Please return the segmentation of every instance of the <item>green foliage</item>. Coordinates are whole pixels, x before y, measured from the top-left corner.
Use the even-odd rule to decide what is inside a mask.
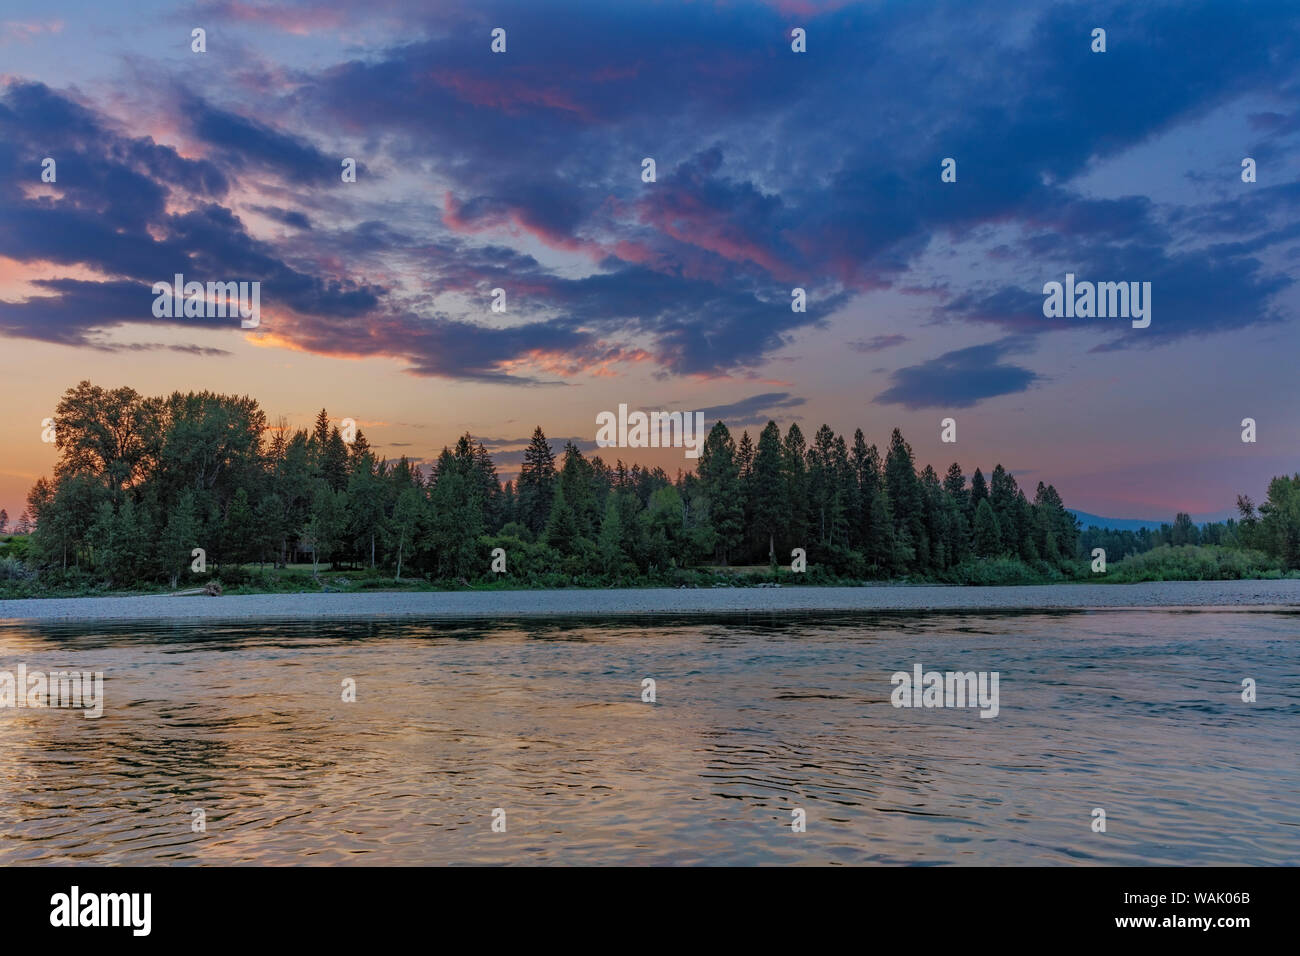
[[[16,556],[8,554],[0,557],[0,581],[18,581],[25,580],[30,573],[22,561]]]
[[[753,503],[752,511],[754,535],[757,546],[775,562],[776,558],[775,544],[777,535],[782,534],[791,522],[787,517],[786,483],[779,427],[770,421],[760,434],[754,458],[749,494]]]
[[[1162,545],[1142,554],[1129,556],[1109,566],[1104,580],[1120,583],[1183,580],[1229,580],[1261,577],[1270,572],[1280,575],[1284,568],[1278,559],[1258,550],[1230,548],[1220,546]]]
[[[518,479],[503,485],[485,447],[467,434],[443,451],[432,468],[378,458],[361,433],[349,448],[323,408],[309,430],[267,427],[265,415],[252,398],[200,392],[145,399],[129,389],[106,391],[84,382],[66,393],[57,410],[59,460],[51,478],[39,478],[27,498],[36,532],[0,543],[4,592],[47,595],[107,588],[160,589],[191,583],[192,549],[204,548],[209,568],[197,581],[219,579],[228,590],[349,590],[383,587],[735,586],[751,583],[753,566],[769,565],[768,579],[798,584],[899,578],[957,583],[1020,583],[1085,579],[1089,546],[1100,539],[1111,558],[1111,581],[1275,575],[1300,567],[1300,477],[1275,479],[1259,509],[1243,497],[1240,521],[1197,527],[1185,513],[1150,535],[1079,529],[1053,486],[1038,482],[1032,503],[1003,466],[995,465],[990,484],[976,468],[969,484],[958,462],[942,473],[918,465],[900,430],[892,431],[884,456],[858,429],[850,442],[824,424],[807,441],[796,423],[783,436],[775,421],[736,442],[722,421],[709,430],[695,472],[610,464],[567,442],[559,465],[541,428],[534,430]],[[807,551],[808,573],[793,576],[787,567],[794,547]],[[506,549],[507,573],[490,572],[492,547]]]
[[[519,520],[535,534],[541,532],[549,519],[557,474],[550,446],[539,425],[535,431],[525,452],[517,488]]]
[[[1262,549],[1281,563],[1288,570],[1300,569],[1300,472],[1290,478],[1277,476],[1270,482],[1267,501],[1259,508],[1261,517],[1259,531],[1256,540]]]
[[[0,538],[0,557],[11,557],[25,562],[31,549],[31,537],[26,535],[11,535]]]
[[[967,560],[945,572],[939,579],[944,583],[974,586],[1006,586],[1044,583],[1054,577],[1057,581],[1063,577],[1060,572],[1031,566],[1017,557],[1002,556],[983,560]],[[989,505],[986,499],[981,505]]]
[[[737,553],[743,540],[744,524],[744,507],[741,493],[740,470],[736,460],[736,446],[725,424],[719,421],[712,428],[704,443],[699,459],[698,470],[706,514],[702,521],[708,526],[697,529],[694,540],[696,550],[712,551],[718,560],[725,564]]]
[[[186,488],[169,515],[159,544],[158,557],[163,572],[170,580],[172,588],[176,587],[191,565],[192,551],[197,545],[199,527],[195,509],[195,493]]]
[[[998,521],[988,498],[981,500],[975,512],[973,527],[973,549],[975,554],[982,558],[991,558],[997,556],[1002,550],[1002,538]]]

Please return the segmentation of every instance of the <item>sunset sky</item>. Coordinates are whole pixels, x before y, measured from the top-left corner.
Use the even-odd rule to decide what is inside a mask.
[[[1300,8],[1294,3],[1118,3],[518,2],[65,2],[6,0],[0,18],[0,503],[14,519],[56,452],[40,435],[62,392],[81,380],[153,394],[205,389],[256,396],[269,416],[306,426],[319,408],[357,421],[380,453],[429,461],[466,429],[484,441],[509,476],[533,427],[593,449],[598,412],[630,407],[704,412],[754,436],[766,420],[865,433],[882,448],[898,425],[924,465],[1007,466],[1031,495],[1039,479],[1056,485],[1068,506],[1113,517],[1223,516],[1241,492],[1260,500],[1271,475],[1300,471],[1300,290]],[[236,319],[154,318],[151,286],[178,273],[199,281],[261,281],[261,327],[244,331]],[[1042,286],[1069,273],[1089,281],[1150,281],[1153,321],[1044,318]],[[681,452],[608,451],[604,456],[690,468]],[[940,443],[940,420],[957,420],[957,444]],[[1242,418],[1258,421],[1258,443],[1240,441]],[[807,289],[807,312],[790,310],[792,287]],[[943,158],[957,160],[957,182],[940,182]],[[490,311],[494,287],[506,289],[507,313]],[[791,51],[793,27],[806,29],[807,53]],[[1258,182],[1242,182],[1242,158],[1256,160]],[[357,182],[340,179],[343,158],[357,160]],[[193,28],[205,29],[207,53],[191,52]],[[506,29],[506,53],[489,49],[495,27]],[[43,158],[57,161],[56,182],[41,182]],[[1091,52],[1095,27],[1106,29],[1106,53]],[[657,182],[642,182],[644,157],[656,160]]]

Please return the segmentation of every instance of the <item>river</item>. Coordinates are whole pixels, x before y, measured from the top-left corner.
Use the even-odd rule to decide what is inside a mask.
[[[1300,614],[1286,611],[1200,609],[881,614],[502,623],[406,621],[143,625],[0,624],[0,672],[78,670],[104,673],[102,717],[74,709],[0,707],[0,864],[63,863],[126,864],[1275,864],[1300,862]],[[998,715],[983,718],[979,707],[895,707],[891,674],[921,670],[997,673]],[[1256,701],[1242,701],[1244,679],[1256,682]]]

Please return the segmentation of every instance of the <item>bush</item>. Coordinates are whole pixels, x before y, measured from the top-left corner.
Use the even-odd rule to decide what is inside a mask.
[[[828,546],[816,546],[810,549],[808,556],[809,572],[817,571],[821,576],[840,577],[859,580],[866,576],[866,561],[861,553],[836,544]]]
[[[251,571],[239,565],[232,564],[221,566],[216,577],[225,589],[235,588],[249,584],[254,576]]]
[[[500,534],[492,536],[482,536],[479,540],[479,559],[484,570],[490,568],[492,550],[499,547],[506,552],[506,573],[500,574],[486,570],[480,580],[486,583],[500,583],[507,586],[518,587],[542,586],[553,587],[565,586],[570,576],[585,572],[587,555],[581,561],[563,560],[558,552],[541,542],[532,542],[510,535]]]
[[[23,580],[35,573],[28,570],[24,564],[18,557],[11,555],[0,556],[0,580],[12,581]]]
[[[1041,572],[1018,558],[998,557],[999,558],[969,559],[939,574],[936,578],[945,583],[973,586],[1002,586],[1045,583]]]
[[[1121,583],[1135,583],[1172,580],[1232,580],[1252,578],[1276,579],[1282,576],[1281,561],[1257,550],[1229,548],[1212,545],[1200,546],[1188,545],[1178,546],[1162,545],[1141,554],[1131,555],[1110,566],[1104,579]]]
[[[25,561],[30,550],[31,542],[30,536],[18,536],[10,535],[0,539],[0,556],[6,556],[13,557],[21,561]]]

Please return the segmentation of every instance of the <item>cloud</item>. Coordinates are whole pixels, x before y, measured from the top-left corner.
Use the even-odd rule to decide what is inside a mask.
[[[523,2],[505,2],[509,54],[488,51],[488,20],[474,4],[456,2],[421,11],[375,0],[375,29],[387,43],[315,44],[310,58],[258,65],[256,90],[233,81],[219,58],[201,94],[162,63],[151,105],[197,157],[139,134],[139,117],[113,117],[73,93],[17,80],[0,96],[0,255],[102,275],[100,290],[47,274],[41,295],[0,305],[2,333],[92,347],[115,324],[156,321],[135,308],[130,286],[171,277],[261,280],[267,343],[338,356],[398,358],[412,374],[534,386],[646,367],[655,376],[747,376],[863,291],[930,289],[935,322],[994,325],[1019,337],[1077,327],[1041,317],[1041,283],[1069,271],[1102,279],[1153,281],[1156,314],[1148,331],[1097,324],[1099,350],[1155,344],[1284,319],[1277,301],[1291,283],[1272,254],[1293,238],[1298,191],[1264,186],[1227,202],[1219,193],[1174,203],[1143,195],[1087,195],[1079,181],[1125,153],[1227,108],[1246,118],[1261,146],[1284,151],[1296,117],[1259,103],[1260,92],[1294,88],[1300,74],[1296,14],[1284,4],[1262,3],[1247,17],[1227,17],[1215,3],[1105,8],[1112,50],[1091,55],[1074,5],[969,4],[796,5],[809,31],[810,54],[789,53],[790,7],[676,4],[573,5],[574,17]],[[218,0],[200,7],[210,21],[306,33],[353,30],[366,21],[337,2],[247,3]],[[43,155],[58,155],[58,186],[38,194],[35,174]],[[355,189],[339,182],[340,149],[365,160]],[[479,306],[495,286],[509,291],[510,314],[498,318]],[[850,344],[857,352],[881,352],[908,338],[885,334]],[[958,183],[939,183],[939,159],[958,159]],[[984,387],[1014,386],[1017,366],[1006,365]],[[939,376],[943,357],[897,374]],[[790,310],[792,287],[808,290],[808,312]],[[959,47],[969,55],[936,68],[936,52]],[[656,159],[657,182],[641,181],[641,161]],[[956,250],[950,273],[935,251]],[[913,393],[898,380],[884,395]],[[997,268],[962,271],[971,259]]]
[[[254,164],[276,172],[297,183],[310,183],[319,186],[341,184],[342,157],[327,155],[303,137],[277,129],[254,118],[219,108],[196,95],[188,93],[182,96],[177,108],[194,135],[210,146],[226,165],[238,168],[246,164]],[[363,163],[357,163],[357,177],[373,175]]]
[[[873,353],[885,350],[910,341],[909,337],[899,334],[883,334],[874,336],[868,340],[858,340],[847,343],[854,350],[865,353]]]
[[[208,161],[187,159],[147,138],[124,137],[84,106],[39,84],[10,83],[0,101],[0,180],[0,255],[23,262],[52,262],[62,266],[79,266],[107,277],[103,282],[64,278],[31,278],[30,283],[53,294],[32,296],[18,302],[0,302],[0,329],[8,335],[98,348],[97,334],[118,324],[169,321],[153,318],[151,285],[180,273],[198,281],[257,280],[263,283],[263,306],[293,310],[331,320],[357,317],[377,307],[383,290],[351,279],[299,271],[277,256],[273,245],[252,237],[234,211],[218,202],[230,186],[224,174]],[[57,155],[58,197],[28,195],[19,184],[39,181],[40,158],[47,149]],[[189,207],[172,211],[175,202],[186,202]],[[188,319],[187,325],[213,321]]]
[[[6,21],[0,22],[0,47],[14,42],[26,44],[45,34],[57,34],[62,32],[65,23],[61,20],[56,19],[47,21]]]
[[[270,206],[257,205],[250,208],[284,225],[303,230],[309,230],[313,228],[310,220],[304,213],[294,210],[288,210]]]
[[[1001,363],[1007,354],[1026,350],[1026,343],[1022,339],[1006,338],[998,341],[948,352],[921,364],[899,369],[891,375],[892,386],[874,398],[877,404],[897,404],[913,410],[924,408],[964,408],[974,406],[984,399],[1027,390],[1040,376],[1021,366]]]

